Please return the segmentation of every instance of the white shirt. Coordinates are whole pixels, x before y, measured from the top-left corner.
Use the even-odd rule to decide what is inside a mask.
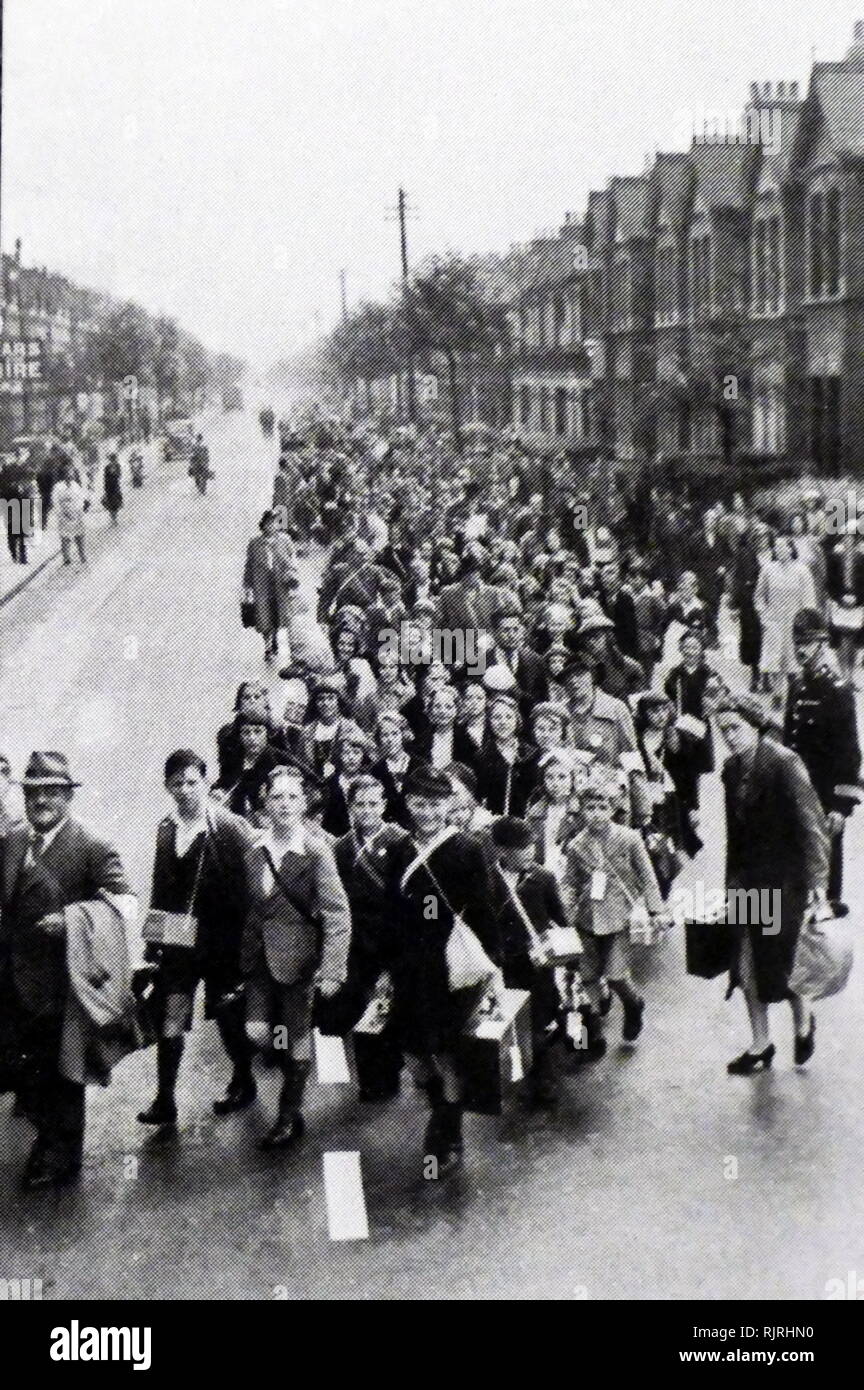
[[[175,827],[175,852],[178,857],[184,857],[200,834],[206,833],[209,828],[209,820],[206,809],[200,815],[191,821],[181,818],[176,809],[170,813]]]
[[[434,732],[432,740],[430,759],[433,768],[440,769],[449,766],[453,761],[453,728]]]
[[[45,852],[67,822],[68,817],[64,816],[50,831],[40,832],[30,827],[28,848],[26,858],[31,866],[35,861],[35,843],[38,837],[41,841],[40,857]]]

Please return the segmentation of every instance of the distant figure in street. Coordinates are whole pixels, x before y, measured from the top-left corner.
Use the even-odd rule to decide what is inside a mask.
[[[289,599],[298,586],[294,544],[289,534],[278,527],[278,518],[274,510],[266,510],[259,521],[259,534],[248,542],[243,582],[248,600],[254,604],[255,626],[265,642],[265,661],[269,664],[276,655],[279,631],[289,627]]]
[[[70,565],[72,561],[71,554],[73,541],[76,547],[81,564],[86,564],[85,537],[85,513],[89,505],[87,492],[76,477],[73,465],[67,461],[61,468],[59,478],[53,489],[51,504],[55,512],[64,565]]]
[[[104,468],[103,477],[103,493],[102,504],[109,515],[112,525],[116,525],[119,512],[123,505],[122,480],[121,466],[117,454],[112,453]]]
[[[788,677],[797,669],[793,636],[794,616],[803,608],[813,609],[815,605],[815,591],[811,570],[798,558],[794,542],[787,536],[778,536],[774,542],[773,555],[763,563],[754,591],[754,605],[762,627],[761,668],[768,682],[775,706],[781,704]]]
[[[209,450],[203,440],[203,436],[198,433],[192,450],[189,467],[189,474],[194,480],[197,487],[202,496],[206,493],[208,481],[214,476],[210,468]]]

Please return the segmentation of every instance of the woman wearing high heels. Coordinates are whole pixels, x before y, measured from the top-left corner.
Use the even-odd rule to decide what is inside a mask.
[[[726,876],[728,916],[735,934],[730,973],[730,993],[740,984],[745,996],[752,1033],[751,1047],[727,1065],[730,1074],[747,1075],[770,1067],[776,1052],[769,1033],[769,1004],[789,1001],[795,1026],[794,1061],[803,1066],[814,1053],[815,1017],[809,1000],[790,991],[789,984],[798,938],[806,913],[826,897],[829,856],[829,839],[824,813],[801,758],[765,734],[766,716],[757,698],[743,695],[722,700],[716,714],[717,725],[731,755],[723,766],[727,830]]]

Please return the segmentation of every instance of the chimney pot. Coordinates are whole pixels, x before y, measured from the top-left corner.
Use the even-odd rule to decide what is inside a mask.
[[[786,83],[781,81],[777,85],[777,100],[785,100],[786,90]]]
[[[790,99],[794,101],[798,101],[799,89],[799,84],[797,80],[790,82],[789,93]]]
[[[758,103],[759,97],[759,83],[754,81],[750,85],[750,95],[751,103],[755,104]]]
[[[854,24],[854,39],[857,41],[864,39],[864,21],[860,20]]]
[[[766,80],[764,90],[764,96],[766,100],[770,101],[772,98],[772,83]]]

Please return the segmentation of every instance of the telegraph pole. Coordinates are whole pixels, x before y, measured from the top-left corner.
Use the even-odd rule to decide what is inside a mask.
[[[347,321],[348,315],[347,292],[347,271],[343,268],[340,272],[340,290],[341,312],[343,322]]]
[[[398,191],[397,213],[399,222],[401,263],[404,300],[407,306],[409,281],[409,270],[407,236],[407,198],[404,188],[400,187]],[[407,378],[407,408],[408,418],[413,423],[416,419],[416,395],[413,361],[410,339],[407,346],[406,374]]]

